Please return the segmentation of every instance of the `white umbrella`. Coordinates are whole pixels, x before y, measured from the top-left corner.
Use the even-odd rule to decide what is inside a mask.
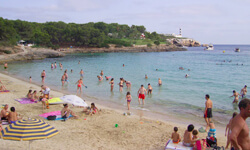
[[[87,107],[88,106],[86,102],[85,104],[85,101],[81,98],[75,95],[66,95],[62,97],[59,98],[66,103],[69,103],[74,105],[79,106]]]

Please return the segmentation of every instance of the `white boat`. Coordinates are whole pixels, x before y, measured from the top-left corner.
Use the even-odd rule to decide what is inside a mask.
[[[214,50],[214,49],[213,45],[210,45],[206,46],[204,50]]]
[[[235,48],[235,52],[240,52],[240,49],[239,48]]]

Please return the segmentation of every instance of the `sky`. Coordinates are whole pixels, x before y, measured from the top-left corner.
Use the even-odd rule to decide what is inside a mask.
[[[167,34],[178,33],[180,27],[182,30],[182,35],[185,37],[191,38],[205,44],[211,43],[216,44],[250,44],[250,39],[248,34],[250,33],[250,6],[250,0],[38,0],[26,0],[22,1],[18,0],[0,0],[0,17],[5,19],[14,20],[18,19],[33,22],[38,22],[42,23],[52,21],[62,21],[66,23],[81,23],[96,22],[115,23],[131,25],[143,25],[147,31]]]

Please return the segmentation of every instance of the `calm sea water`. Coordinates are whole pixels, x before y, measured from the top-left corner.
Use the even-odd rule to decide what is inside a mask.
[[[82,68],[84,72],[83,82],[89,87],[83,89],[83,97],[91,97],[98,101],[106,102],[110,102],[124,106],[124,110],[126,110],[126,105],[125,96],[127,91],[125,85],[124,91],[120,94],[118,83],[121,76],[126,80],[131,81],[132,85],[131,91],[133,99],[131,105],[133,109],[143,109],[141,110],[156,112],[168,115],[185,116],[202,117],[205,100],[205,94],[209,94],[211,99],[213,100],[214,112],[215,117],[223,122],[227,122],[233,111],[235,111],[232,104],[233,98],[230,98],[234,89],[238,92],[245,85],[250,85],[250,80],[248,72],[250,69],[250,45],[215,45],[215,51],[204,51],[202,47],[188,48],[188,51],[174,52],[129,53],[115,53],[71,54],[61,58],[48,58],[43,60],[39,60],[20,62],[9,64],[8,73],[12,75],[18,76],[28,80],[29,76],[32,76],[32,80],[41,83],[40,75],[43,69],[46,71],[47,76],[45,80],[46,84],[58,90],[67,91],[74,94],[76,93],[76,82],[80,77],[79,73]],[[146,89],[149,82],[153,88],[153,94],[145,99],[146,105],[142,107],[138,105],[137,96],[137,92],[142,83]],[[110,92],[110,86],[109,81],[104,80],[99,82],[97,78],[102,69],[104,72],[104,76],[110,76],[115,79],[115,83],[114,92]],[[62,87],[60,79],[65,69],[68,69],[69,83]],[[50,65],[57,61],[58,69],[51,70]],[[158,84],[158,78],[161,78],[163,85],[159,88]],[[235,47],[239,47],[241,51],[238,53],[234,52]],[[63,70],[60,70],[59,65],[60,61],[63,65]],[[189,74],[191,76],[185,79],[185,74]],[[184,67],[184,70],[179,70],[179,67]],[[144,79],[146,73],[149,79]],[[69,72],[73,68],[73,73]],[[122,66],[124,63],[125,67]]]

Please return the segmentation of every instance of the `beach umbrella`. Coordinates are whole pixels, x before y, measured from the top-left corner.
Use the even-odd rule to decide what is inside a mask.
[[[81,98],[75,95],[66,95],[62,97],[59,98],[66,103],[69,103],[76,106],[80,106],[87,107],[88,106],[86,102],[85,104],[85,101]]]
[[[0,132],[1,138],[7,140],[30,141],[29,143],[29,147],[30,147],[30,143],[32,140],[36,140],[49,138],[58,134],[58,130],[56,130],[56,129],[45,122],[39,119],[27,119],[29,120],[24,120],[16,121],[16,122],[9,125],[3,130]]]

